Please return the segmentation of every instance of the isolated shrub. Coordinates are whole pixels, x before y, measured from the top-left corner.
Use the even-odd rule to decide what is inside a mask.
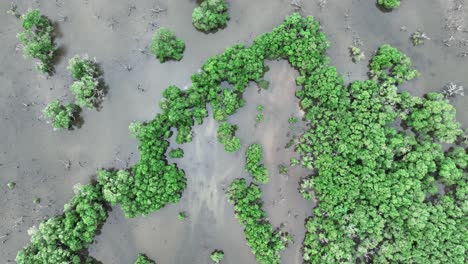
[[[224,257],[224,252],[221,250],[216,250],[212,252],[210,256],[211,260],[215,263],[217,263],[217,264],[221,262],[221,261]]]
[[[87,107],[91,109],[96,107],[99,103],[102,98],[103,94],[101,90],[100,83],[100,74],[99,70],[95,61],[91,60],[86,57],[75,56],[69,60],[69,65],[67,69],[71,72],[72,76],[76,80],[70,87],[70,89],[75,96],[75,101],[79,106],[83,107]]]
[[[228,8],[228,3],[224,0],[204,0],[200,5],[200,6],[195,8],[192,15],[192,23],[198,30],[206,32],[212,31],[216,29],[226,27],[227,23],[229,19]]]
[[[73,104],[62,105],[58,99],[48,104],[43,111],[44,117],[51,122],[54,129],[67,129],[71,128],[78,112],[79,108],[77,105]]]
[[[140,254],[139,255],[135,263],[136,264],[156,264],[153,260],[149,259],[146,255]]]
[[[386,9],[392,9],[396,8],[400,6],[400,0],[377,0],[377,3],[382,7]]]
[[[18,33],[17,37],[23,45],[23,52],[25,57],[30,57],[41,60],[37,65],[38,70],[43,73],[51,73],[53,69],[52,63],[57,47],[53,40],[53,33],[54,29],[51,23],[47,17],[41,15],[40,11],[36,9],[32,10],[31,9],[21,16],[22,26],[24,31]]]
[[[265,167],[261,162],[263,158],[263,149],[261,145],[259,144],[252,144],[247,148],[246,155],[246,169],[253,177],[256,181],[263,184],[268,183],[269,178],[268,180],[269,175],[268,171]]]
[[[157,30],[152,41],[150,45],[150,50],[159,60],[162,63],[168,60],[175,60],[179,61],[182,59],[185,48],[185,43],[181,40],[177,39],[174,33],[170,30],[166,28],[161,28]]]

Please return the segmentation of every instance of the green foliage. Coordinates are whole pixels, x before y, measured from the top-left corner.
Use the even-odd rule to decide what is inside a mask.
[[[159,28],[156,32],[152,41],[150,45],[150,51],[158,58],[161,63],[163,63],[168,60],[175,60],[180,61],[183,57],[183,53],[185,49],[185,43],[181,40],[177,39],[174,33],[170,30],[166,28]]]
[[[156,264],[156,262],[155,262],[147,257],[147,256],[143,254],[139,254],[139,255],[135,263],[136,264]]]
[[[409,109],[410,113],[406,121],[407,125],[413,128],[417,133],[429,135],[443,142],[452,143],[464,132],[460,129],[460,125],[456,120],[456,110],[442,94],[438,93],[428,93],[422,101],[414,105]]]
[[[386,9],[392,9],[396,8],[400,6],[400,0],[377,0],[377,3],[382,7]]]
[[[213,107],[214,115],[215,120],[220,121],[225,121],[228,116],[232,115],[237,112],[237,110],[245,105],[245,101],[241,97],[241,93],[227,89],[223,89],[223,92],[218,95],[217,99],[212,103]]]
[[[192,14],[192,23],[195,27],[197,29],[201,31],[208,32],[212,31],[217,29],[226,27],[228,19],[229,21],[228,6],[226,0],[203,0],[199,7],[195,8]]]
[[[269,88],[269,84],[271,84],[267,81],[262,79],[262,80],[257,81],[257,84],[259,88],[264,89],[265,89],[265,90]]]
[[[78,112],[79,108],[76,104],[71,104],[63,105],[57,100],[49,103],[43,111],[44,117],[50,120],[54,129],[67,129],[71,128]]]
[[[279,164],[281,165],[278,165],[278,170],[279,174],[287,175],[289,172],[289,170],[287,166],[283,164]]]
[[[412,33],[410,39],[413,45],[415,46],[419,46],[424,44],[424,41],[429,39],[429,37],[423,32],[419,30],[415,31],[417,32]]]
[[[102,93],[100,89],[100,82],[99,80],[101,73],[100,73],[96,63],[86,57],[75,56],[69,60],[69,66],[66,68],[71,72],[72,76],[76,81],[71,85],[70,89],[75,96],[75,100],[78,105],[82,107],[87,107],[91,109],[97,106],[102,98]]]
[[[41,200],[39,197],[36,197],[33,201],[34,204],[40,204]]]
[[[296,93],[311,128],[304,132],[299,141],[297,152],[302,155],[302,165],[314,171],[314,175],[301,181],[300,192],[308,199],[315,197],[319,201],[313,216],[306,223],[307,233],[304,240],[304,263],[355,263],[361,261],[377,263],[464,263],[467,229],[462,227],[464,219],[462,199],[466,199],[466,152],[458,147],[445,154],[437,141],[452,142],[462,133],[455,119],[455,111],[440,94],[430,93],[423,98],[416,98],[407,93],[398,93],[396,86],[417,76],[408,58],[398,50],[388,45],[380,47],[370,64],[372,80],[357,81],[345,86],[342,78],[333,67],[326,66],[300,76],[297,80],[304,88]],[[445,194],[437,193],[438,181],[450,185]],[[398,116],[404,121],[403,131],[398,132],[394,125]]]
[[[370,74],[373,80],[383,82],[383,86],[394,85],[399,85],[406,81],[411,80],[418,76],[418,72],[411,67],[411,62],[409,58],[398,50],[387,44],[381,46],[378,50],[376,54],[372,59],[370,65]]]
[[[253,177],[256,181],[263,184],[268,183],[269,178],[269,174],[267,169],[265,167],[261,162],[263,158],[263,149],[261,145],[259,144],[252,144],[247,148],[246,155],[246,169]]]
[[[177,149],[173,149],[169,152],[169,156],[172,158],[182,158],[184,155],[184,151],[180,148],[175,148]]]
[[[91,263],[91,258],[84,256],[81,251],[89,246],[93,240],[99,228],[106,219],[107,215],[99,186],[86,185],[77,188],[76,194],[69,203],[64,206],[64,214],[53,217],[40,224],[39,229],[33,229],[31,233],[31,244],[18,252],[16,259],[16,263],[26,264],[49,263]]]
[[[8,181],[7,186],[9,189],[14,189],[16,187],[16,183],[14,182],[9,182]]]
[[[248,245],[251,249],[256,258],[257,262],[262,263],[267,263],[271,264],[280,263],[280,257],[279,252],[285,248],[288,240],[287,235],[277,230],[273,230],[272,226],[266,219],[266,214],[262,209],[261,190],[257,185],[253,184],[247,186],[245,179],[236,179],[231,184],[227,193],[230,203],[234,205],[236,217],[244,227],[244,231]]]
[[[263,121],[264,117],[263,111],[264,107],[261,105],[259,105],[255,108],[257,109],[256,122],[259,123]]]
[[[29,9],[25,14],[21,15],[22,26],[24,31],[18,33],[17,37],[23,45],[23,52],[25,57],[32,57],[41,61],[37,65],[37,69],[42,73],[51,73],[53,69],[52,63],[57,47],[53,40],[53,34],[54,28],[48,18],[42,15],[39,10],[35,9],[33,10]]]
[[[215,263],[217,263],[217,264],[221,262],[224,257],[224,252],[221,250],[216,250],[212,252],[210,256],[211,260]]]
[[[359,47],[355,46],[352,46],[349,48],[350,54],[354,63],[358,62],[366,58],[364,54]]]
[[[178,217],[178,219],[182,221],[186,219],[187,218],[187,214],[184,212],[179,212]]]
[[[96,77],[100,75],[99,70],[96,64],[96,62],[86,57],[75,56],[69,60],[69,65],[67,68],[71,73],[73,78],[77,80],[81,80],[83,78],[87,76]]]
[[[290,124],[294,124],[298,122],[299,121],[297,117],[291,117],[288,119],[288,123]]]
[[[240,148],[240,139],[237,137],[235,137],[235,132],[237,129],[237,127],[228,123],[225,122],[220,124],[217,130],[217,141],[223,145],[226,152],[235,152],[239,150]]]

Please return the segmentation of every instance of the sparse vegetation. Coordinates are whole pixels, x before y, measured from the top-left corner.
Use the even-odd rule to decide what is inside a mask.
[[[51,103],[49,103],[43,111],[44,117],[51,122],[54,129],[69,129],[71,128],[78,113],[80,109],[77,105],[73,104],[69,104],[65,105],[61,104],[60,101],[56,100]]]
[[[35,9],[31,9],[21,16],[23,31],[18,34],[17,37],[23,45],[23,52],[25,57],[32,57],[41,61],[37,64],[37,69],[42,73],[52,73],[53,69],[53,59],[57,49],[57,47],[53,40],[53,33],[54,29],[49,19],[41,14],[39,10]]]
[[[186,213],[184,212],[179,212],[178,217],[178,219],[182,221],[186,219],[187,217]]]
[[[410,39],[412,43],[414,46],[418,46],[423,45],[425,40],[430,40],[430,38],[426,35],[427,34],[421,31],[422,30],[418,30],[412,34],[411,35]]]
[[[263,111],[264,107],[262,105],[258,105],[256,109],[257,109],[256,121],[257,123],[261,123],[264,119],[264,116]]]
[[[400,0],[377,0],[377,3],[382,7],[390,10],[396,8],[400,6]]]
[[[201,31],[208,32],[222,28],[226,27],[227,23],[229,19],[228,6],[226,0],[203,0],[200,5],[200,6],[195,8],[192,15],[192,23],[197,29]]]
[[[8,181],[7,186],[9,189],[14,189],[16,187],[16,183],[14,182],[9,182]]]
[[[216,250],[211,253],[210,257],[213,262],[217,264],[221,262],[224,257],[224,252],[221,250]]]
[[[360,61],[366,58],[364,54],[359,47],[355,46],[352,46],[349,48],[351,57],[353,62],[355,63]]]
[[[156,264],[153,260],[149,259],[146,255],[142,254],[139,254],[139,255],[135,263],[136,264]]]
[[[259,144],[253,144],[248,147],[248,148],[246,152],[246,171],[250,173],[256,181],[263,184],[268,183],[269,177],[268,179],[269,175],[268,171],[265,167],[261,162],[263,158],[263,149],[261,145]]]
[[[174,60],[179,61],[183,58],[183,54],[185,49],[185,43],[181,40],[176,37],[175,33],[170,30],[166,28],[159,28],[156,32],[152,41],[150,45],[150,49],[151,53],[155,55],[158,60],[162,63],[168,60]]]

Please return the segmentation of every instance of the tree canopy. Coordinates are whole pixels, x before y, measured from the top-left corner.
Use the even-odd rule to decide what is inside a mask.
[[[229,19],[228,6],[226,0],[203,0],[200,5],[200,6],[195,8],[192,15],[192,23],[199,31],[209,32],[217,29],[226,27],[227,23]]]
[[[158,29],[155,34],[153,39],[150,45],[150,49],[151,53],[155,55],[158,60],[162,63],[168,60],[175,60],[180,61],[183,57],[183,53],[185,49],[185,43],[181,40],[176,38],[175,33],[168,29],[163,27]]]

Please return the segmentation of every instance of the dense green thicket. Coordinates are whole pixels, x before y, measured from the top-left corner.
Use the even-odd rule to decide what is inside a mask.
[[[69,65],[67,69],[71,72],[72,76],[76,81],[71,85],[70,89],[75,96],[75,100],[78,105],[82,107],[87,107],[91,109],[96,107],[99,103],[102,98],[102,92],[100,88],[100,81],[99,79],[101,74],[95,61],[91,60],[86,57],[75,56],[69,60]]]
[[[46,106],[43,111],[44,117],[51,122],[54,129],[67,129],[71,128],[75,119],[76,115],[79,110],[79,108],[77,105],[73,104],[62,105],[59,100],[57,100],[50,103]]]
[[[270,223],[266,219],[266,214],[262,209],[261,190],[257,185],[253,184],[247,186],[245,179],[236,179],[231,184],[227,193],[230,203],[234,205],[236,217],[244,227],[244,231],[246,238],[248,244],[256,258],[257,262],[262,263],[267,263],[271,264],[280,263],[280,251],[284,249],[289,239],[287,235],[278,230],[274,230]]]
[[[257,182],[264,184],[268,183],[269,175],[268,171],[265,167],[261,162],[263,158],[263,149],[262,145],[258,144],[252,144],[247,148],[246,153],[246,163],[245,167],[246,171],[250,173]]]
[[[223,145],[226,152],[235,152],[240,149],[240,139],[237,137],[235,137],[235,133],[237,129],[237,126],[224,122],[219,125],[219,126],[217,130],[217,141]]]
[[[151,53],[155,55],[158,60],[162,63],[168,60],[175,60],[180,61],[183,57],[183,53],[185,49],[185,43],[181,40],[177,39],[174,32],[166,28],[159,28],[156,32],[152,41],[150,45],[150,49]]]
[[[37,65],[38,70],[43,73],[51,73],[53,70],[53,60],[57,47],[53,40],[53,33],[54,29],[49,19],[41,14],[39,10],[36,9],[32,10],[31,9],[21,16],[22,26],[24,31],[18,33],[17,37],[23,45],[23,52],[25,57],[30,57],[41,60]]]
[[[229,20],[228,7],[226,0],[203,0],[199,7],[195,8],[192,15],[192,22],[195,27],[196,28],[201,31],[207,32],[226,27],[228,20]]]
[[[182,158],[184,155],[184,151],[180,148],[175,148],[177,149],[172,149],[169,153],[169,157],[174,158]]]
[[[349,85],[344,85],[343,79],[334,68],[325,64],[313,71],[303,73],[296,81],[305,88],[296,93],[311,128],[301,136],[297,150],[317,174],[304,182],[304,187],[313,189],[318,202],[312,218],[307,221],[307,232],[304,242],[304,259],[306,263],[374,262],[379,263],[463,263],[468,239],[466,226],[462,223],[466,217],[466,161],[468,157],[464,149],[457,148],[444,154],[439,142],[452,143],[461,132],[455,118],[455,110],[440,94],[430,93],[423,98],[413,97],[407,92],[398,93],[396,86],[417,76],[417,72],[411,67],[411,61],[402,53],[388,45],[383,45],[369,64],[371,80],[354,82]],[[444,194],[438,192],[438,181],[448,185]],[[402,121],[402,129],[395,129],[397,118]]]
[[[64,206],[64,213],[59,216],[53,217],[40,224],[38,229],[31,229],[31,244],[19,251],[16,260],[17,263],[26,264],[51,263],[72,263],[77,264],[94,262],[91,258],[84,256],[82,250],[87,248],[94,238],[99,227],[103,224],[106,219],[107,215],[100,187],[98,186],[87,185],[76,188],[76,194],[69,203]]]
[[[156,262],[154,262],[154,261],[150,259],[146,256],[142,254],[139,254],[139,255],[135,263],[136,264],[156,264]]]
[[[392,9],[396,8],[400,6],[400,0],[377,0],[377,3],[382,7],[386,9]]]

